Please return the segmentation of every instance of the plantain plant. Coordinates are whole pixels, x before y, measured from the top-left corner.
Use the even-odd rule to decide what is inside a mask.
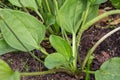
[[[119,30],[120,30],[120,27],[117,28],[113,30],[104,36],[89,50],[87,55],[83,62],[80,61],[80,57],[78,51],[80,44],[81,37],[83,32],[89,28],[92,25],[101,19],[107,16],[114,14],[120,14],[120,10],[117,10],[109,11],[99,16],[97,16],[99,5],[108,0],[29,0],[9,0],[12,4],[23,8],[25,12],[19,10],[5,9],[1,9],[0,12],[0,28],[1,32],[0,37],[0,55],[6,54],[6,53],[14,51],[20,51],[29,52],[31,56],[37,60],[41,63],[44,63],[45,67],[49,69],[48,71],[36,72],[25,72],[13,71],[6,62],[0,59],[0,80],[20,80],[20,76],[26,76],[43,75],[62,71],[75,76],[80,76],[81,72],[86,74],[86,80],[90,80],[89,74],[95,74],[95,76],[96,80],[119,80],[120,76],[120,72],[119,67],[120,58],[113,58],[104,63],[103,64],[99,70],[95,71],[91,71],[90,69],[90,65],[92,62],[93,58],[92,58],[94,50],[96,49],[99,44],[112,34]],[[44,48],[40,46],[40,44],[45,38],[45,34],[48,29],[50,31],[49,36],[50,34],[49,40],[51,45],[56,51],[53,53],[49,54]],[[45,60],[43,61],[32,53],[31,51],[35,49],[40,50],[45,56]],[[36,19],[36,18],[28,13],[28,9],[26,8],[29,8],[36,12],[41,19],[41,20]],[[60,33],[55,35],[56,31],[58,33]],[[71,34],[71,38],[69,37]],[[79,67],[76,65],[80,65]]]
[[[18,7],[22,7],[25,12],[30,12],[25,8],[28,8],[32,10],[37,13],[40,18],[43,24],[44,23],[46,27],[46,28],[50,34],[60,34],[60,28],[58,24],[57,26],[56,19],[55,18],[57,9],[61,7],[61,6],[65,0],[9,0],[11,4],[12,4]]]

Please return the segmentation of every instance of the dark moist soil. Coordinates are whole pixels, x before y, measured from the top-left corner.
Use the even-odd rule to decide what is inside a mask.
[[[105,61],[113,57],[120,57],[120,31],[119,31],[112,35],[103,42],[98,46],[94,53],[94,57],[95,57],[93,61],[91,66],[91,70],[95,70],[94,71],[99,69],[101,64]],[[27,53],[21,52],[16,52],[14,53],[9,53],[2,56],[0,56],[0,58],[1,58],[7,62],[11,67],[14,70],[18,70],[22,72],[28,71],[26,72],[32,72],[46,70],[44,66],[34,59]],[[81,57],[81,60],[84,60],[84,58],[86,55],[89,49],[103,36],[107,33],[115,28],[116,27],[112,28],[108,27],[110,22],[107,21],[109,20],[104,21],[105,20],[101,20],[101,21],[97,23],[93,26],[83,33],[79,50],[79,53]],[[43,76],[37,76],[25,77],[21,77],[21,80],[84,80],[84,76],[80,77],[77,79],[73,76],[69,75],[65,73],[58,73],[54,74],[51,74]],[[54,51],[48,44],[50,43],[44,42],[43,44],[47,51],[50,52],[54,52]],[[110,3],[108,2],[104,4],[99,8],[104,10],[107,6],[109,8],[107,9],[112,9]],[[112,21],[120,18],[120,15],[113,15],[115,16],[111,16],[108,19]],[[40,57],[41,56],[41,52],[35,50],[35,55]],[[91,75],[91,79],[89,80],[95,80],[93,75]],[[120,26],[120,24],[118,23],[114,25]]]

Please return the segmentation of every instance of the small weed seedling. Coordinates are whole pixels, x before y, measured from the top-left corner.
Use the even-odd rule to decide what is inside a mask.
[[[0,12],[0,28],[1,32],[0,37],[0,55],[2,55],[6,53],[16,51],[20,51],[29,52],[31,56],[37,60],[45,65],[45,67],[49,69],[48,71],[36,72],[25,72],[13,71],[9,66],[7,63],[0,59],[0,80],[20,80],[20,76],[26,76],[43,75],[62,71],[75,76],[80,76],[81,72],[86,74],[85,80],[90,80],[89,74],[95,74],[95,79],[98,80],[119,80],[120,78],[120,66],[119,61],[120,63],[120,58],[113,58],[107,61],[101,66],[100,70],[94,71],[90,71],[90,66],[92,62],[93,58],[92,54],[99,44],[112,34],[119,30],[120,30],[120,27],[117,28],[113,30],[101,38],[88,52],[83,62],[81,63],[78,51],[80,44],[81,37],[83,32],[89,28],[92,25],[101,19],[107,16],[115,14],[120,14],[120,10],[117,10],[109,11],[99,16],[97,16],[99,5],[108,0],[8,0],[14,5],[20,7],[22,7],[25,12],[19,10],[5,9],[1,9]],[[51,33],[48,34],[50,35],[49,40],[52,46],[56,51],[56,52],[49,54],[44,48],[40,46],[40,43],[44,40],[45,36],[45,34],[47,30]],[[35,49],[40,50],[45,56],[45,60],[43,61],[32,53],[31,51]],[[29,8],[36,12],[41,19],[41,21],[37,19],[28,13],[29,12],[27,8]],[[72,38],[67,37],[69,36],[70,34]],[[78,68],[77,64],[81,65]]]

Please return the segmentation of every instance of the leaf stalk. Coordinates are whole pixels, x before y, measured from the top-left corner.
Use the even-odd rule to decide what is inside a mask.
[[[95,50],[99,44],[100,44],[107,38],[119,30],[120,30],[120,27],[117,28],[111,31],[105,35],[98,41],[96,43],[88,52],[88,53],[83,62],[82,67],[82,69],[83,71],[86,65],[88,60]]]

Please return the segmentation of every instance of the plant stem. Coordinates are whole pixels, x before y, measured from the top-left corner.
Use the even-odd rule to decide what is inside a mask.
[[[43,54],[48,55],[50,54],[47,52],[46,51],[43,47],[39,46],[38,50],[40,50]]]
[[[70,75],[74,75],[72,74],[71,73],[71,72],[67,70],[63,69],[53,69],[46,71],[34,72],[21,72],[20,75],[23,76],[35,76],[40,75],[53,74],[57,72],[62,72],[66,73]]]
[[[84,14],[84,17],[82,25],[83,27],[85,23],[89,12],[90,7],[90,3],[88,1],[88,4],[86,10],[83,14]]]
[[[44,20],[42,16],[38,10],[36,10],[36,12],[40,18],[42,22],[43,24],[44,22]]]
[[[85,80],[90,80],[90,73],[87,71],[90,71],[90,67],[92,62],[94,58],[93,56],[90,56],[89,61],[88,59],[86,70],[87,72],[86,73]]]
[[[78,37],[77,40],[77,46],[79,46],[82,34],[83,33],[79,31],[81,31],[81,28],[83,28],[86,22],[89,11],[90,7],[90,3],[88,1],[87,5],[86,10],[87,11],[83,12],[83,18],[82,16],[83,20],[80,30],[79,28],[78,36],[76,37]]]
[[[48,0],[45,0],[47,8],[49,12],[50,14],[51,12],[49,5]]]
[[[120,31],[120,27],[117,28],[111,31],[104,36],[98,41],[96,43],[88,52],[87,56],[86,56],[84,61],[83,62],[82,67],[82,71],[84,69],[87,62],[89,58],[93,53],[99,44],[100,44],[107,38],[111,35],[118,31],[119,29]],[[120,11],[120,10],[119,9],[119,11]]]
[[[41,75],[52,74],[59,71],[60,70],[57,70],[53,69],[53,70],[44,71],[40,72],[21,72],[20,75],[23,76],[30,76]]]
[[[58,2],[56,0],[52,0],[54,1],[56,13],[57,13],[59,8],[58,7]]]
[[[95,74],[95,71],[89,71],[83,70],[83,72],[85,72],[86,74],[86,72],[90,74]]]
[[[86,30],[92,25],[101,19],[107,16],[115,14],[120,14],[120,10],[111,10],[113,11],[109,11],[100,15],[97,17],[96,17],[84,25],[84,27],[81,27],[81,28],[78,33],[77,40],[78,40],[77,43],[78,41],[77,45],[81,44],[80,43],[80,40],[82,33]]]
[[[38,57],[34,55],[35,54],[29,51],[29,53],[33,58],[37,60],[41,63],[44,64],[44,62],[38,58]]]
[[[43,16],[43,10],[42,10],[40,5],[39,4],[38,0],[35,0],[36,3],[38,7],[38,11],[37,9],[36,12],[41,19],[44,24],[44,20],[42,14]],[[41,10],[41,14],[40,11],[39,10]]]
[[[79,23],[81,23],[82,21],[81,29],[83,26],[84,28],[84,25],[86,21],[89,11],[90,7],[90,3],[88,1],[87,5],[85,13],[84,11],[82,15],[83,21],[83,23],[82,20],[82,18]],[[78,37],[79,35],[80,37],[76,39],[77,41],[76,45],[77,47],[77,52],[79,47],[82,34],[83,33],[78,33]],[[79,58],[78,62],[80,66],[81,63],[80,58],[80,54],[78,54],[78,60]]]
[[[77,65],[77,53],[76,48],[77,50],[76,43],[76,35],[77,34],[73,33],[72,44],[73,57],[74,57],[73,63],[74,69],[73,67],[74,71],[76,71]]]
[[[88,28],[89,28],[89,26],[93,25],[95,23],[105,17],[111,15],[116,14],[120,14],[120,10],[111,10],[113,11],[109,11],[102,14],[90,21],[84,26]]]

